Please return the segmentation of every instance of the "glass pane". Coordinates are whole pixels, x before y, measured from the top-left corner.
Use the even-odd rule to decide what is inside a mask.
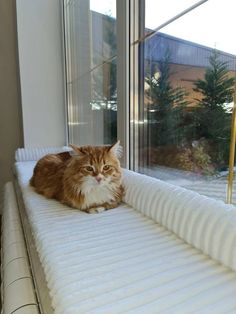
[[[69,143],[74,143],[80,145],[96,145],[113,143],[116,139],[117,135],[117,91],[116,68],[116,1],[99,1],[99,7],[97,1],[72,0],[64,2],[65,22],[65,33],[66,55],[68,118],[68,125]]]
[[[184,186],[204,194],[225,200],[229,154],[232,107],[233,103],[234,81],[236,66],[236,44],[234,40],[234,0],[225,0],[223,7],[221,1],[213,1],[209,1],[174,21],[146,40],[143,46],[144,52],[144,60],[140,60],[142,77],[144,94],[143,101],[143,125],[140,131],[140,160],[139,171],[159,178],[175,184]],[[169,8],[174,16],[198,1],[158,1],[146,0],[146,18],[145,25],[146,29],[156,28],[162,23],[171,18]],[[162,19],[158,20],[158,12],[163,12]],[[155,13],[157,21],[155,26]]]
[[[172,18],[198,2],[198,0],[180,0],[176,1],[172,0],[146,0],[145,5],[145,25],[146,29],[148,29],[153,30]]]

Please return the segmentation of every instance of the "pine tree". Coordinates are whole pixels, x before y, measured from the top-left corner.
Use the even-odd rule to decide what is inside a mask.
[[[185,99],[186,94],[185,90],[179,87],[172,87],[170,81],[170,56],[168,52],[166,52],[165,57],[158,63],[158,72],[147,75],[145,81],[149,87],[145,94],[149,100],[149,109],[150,115],[149,119],[155,122],[150,126],[151,130],[151,144],[154,146],[172,145],[177,146],[187,139],[188,130],[188,126],[185,122],[188,112],[186,109],[188,103]]]
[[[234,82],[234,78],[230,77],[229,74],[227,62],[221,61],[219,54],[215,49],[209,59],[210,66],[205,71],[204,79],[200,79],[195,82],[195,87],[193,90],[201,94],[203,98],[197,99],[197,105],[194,111],[194,115],[196,124],[196,138],[204,138],[208,140],[209,144],[213,143],[213,159],[219,164],[224,165],[228,163],[229,141],[230,143],[231,111],[228,106],[233,100]]]

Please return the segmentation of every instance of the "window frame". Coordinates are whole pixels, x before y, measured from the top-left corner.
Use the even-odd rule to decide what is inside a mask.
[[[131,34],[130,29],[130,1],[124,0],[116,0],[117,8],[117,137],[120,141],[123,148],[123,155],[121,163],[124,168],[130,168],[130,138],[131,140],[130,131],[130,66],[130,38]]]

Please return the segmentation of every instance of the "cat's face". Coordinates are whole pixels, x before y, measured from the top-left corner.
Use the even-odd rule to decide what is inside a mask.
[[[75,153],[72,159],[73,159],[71,166],[73,170],[73,175],[74,179],[82,185],[85,193],[90,191],[92,189],[99,187],[106,187],[108,188],[115,184],[120,183],[121,176],[121,172],[120,163],[118,158],[120,155],[120,150],[119,141],[115,145],[109,146],[87,146],[79,147],[71,145]]]

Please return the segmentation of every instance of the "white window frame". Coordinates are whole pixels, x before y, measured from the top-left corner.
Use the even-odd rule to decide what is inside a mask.
[[[129,72],[130,66],[130,8],[129,1],[125,0],[117,0],[117,109],[117,138],[120,140],[123,147],[123,153],[122,166],[129,169],[130,167],[130,122],[129,124],[130,118],[130,76]]]

